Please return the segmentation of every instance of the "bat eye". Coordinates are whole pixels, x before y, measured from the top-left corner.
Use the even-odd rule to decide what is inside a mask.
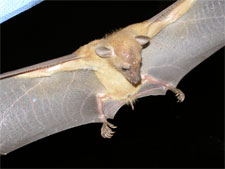
[[[128,71],[129,69],[124,67],[120,68],[123,70],[121,71]]]
[[[131,66],[129,65],[124,65],[121,67],[122,71],[126,71],[130,70]]]

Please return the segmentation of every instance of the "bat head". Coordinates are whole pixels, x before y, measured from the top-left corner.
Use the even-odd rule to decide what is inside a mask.
[[[150,38],[146,36],[140,36],[136,36],[135,38],[127,36],[125,37],[118,37],[118,35],[116,39],[109,39],[108,44],[97,47],[95,51],[97,55],[103,58],[108,58],[113,65],[117,70],[123,74],[123,75],[132,85],[137,86],[141,81],[141,71],[140,73],[142,57],[141,56],[142,48],[148,44],[149,44],[150,40]]]

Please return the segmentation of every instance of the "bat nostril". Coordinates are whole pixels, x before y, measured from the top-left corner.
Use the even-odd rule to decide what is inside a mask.
[[[133,84],[135,86],[136,86],[141,82],[139,81],[134,81]]]
[[[137,76],[139,77],[137,77],[133,79],[132,79],[131,83],[135,86],[137,86],[141,81],[141,77]]]

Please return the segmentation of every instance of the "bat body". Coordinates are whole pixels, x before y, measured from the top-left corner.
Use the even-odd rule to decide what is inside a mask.
[[[166,87],[178,95],[179,102],[184,100],[184,95],[181,91],[170,85],[159,81],[150,77],[141,78],[145,75],[141,75],[141,55],[142,47],[149,43],[151,37],[157,34],[162,29],[169,24],[175,21],[188,11],[195,1],[193,0],[182,0],[174,4],[171,8],[159,17],[152,23],[148,21],[132,25],[111,34],[102,39],[93,41],[88,44],[81,47],[73,54],[79,57],[72,60],[53,66],[49,66],[46,68],[35,70],[31,70],[28,72],[24,72],[17,76],[17,78],[38,78],[50,76],[57,72],[81,70],[87,69],[89,70],[93,70],[101,84],[104,86],[105,90],[103,93],[99,93],[95,96],[98,98],[98,106],[100,117],[104,123],[101,131],[103,138],[111,138],[114,132],[110,129],[116,127],[108,122],[105,117],[102,106],[102,100],[111,99],[133,104],[135,98],[137,93],[146,79],[152,83],[158,83]]]
[[[57,96],[57,89],[52,89],[47,85],[51,82],[63,81],[68,82],[65,86],[66,91],[62,97],[63,102],[66,101],[68,92],[71,88],[71,86],[76,85],[76,89],[71,91],[79,90],[81,91],[90,90],[89,83],[95,92],[90,92],[88,99],[92,98],[97,104],[92,113],[90,110],[87,115],[89,116],[87,121],[101,121],[104,123],[103,128],[106,132],[105,137],[110,137],[112,133],[109,129],[115,127],[107,122],[105,118],[95,113],[96,110],[108,117],[113,117],[119,107],[128,102],[132,102],[134,98],[142,97],[147,95],[164,94],[167,89],[174,90],[175,94],[178,90],[174,89],[178,82],[187,72],[180,70],[183,63],[189,71],[203,59],[197,59],[195,65],[177,61],[175,65],[161,63],[157,61],[158,54],[155,53],[154,47],[157,43],[157,38],[152,40],[149,46],[143,50],[142,61],[143,65],[140,65],[141,59],[142,45],[146,45],[149,41],[145,36],[152,38],[170,23],[175,22],[181,16],[190,9],[194,2],[190,0],[184,1],[179,1],[174,5],[157,17],[147,21],[129,26],[110,35],[102,39],[94,41],[82,47],[69,57],[57,63],[52,64],[26,70],[19,73],[12,79],[6,77],[12,76],[12,74],[4,74],[0,77],[5,78],[0,85],[4,86],[13,82],[23,84],[22,90],[24,93],[9,105],[5,105],[2,115],[2,127],[8,119],[4,117],[6,113],[10,112],[15,108],[22,97],[30,95],[28,98],[34,103],[41,98],[45,96],[45,93],[55,93]],[[216,39],[217,43],[209,50],[213,53],[224,45],[224,38]],[[2,148],[2,153],[8,152],[6,150],[13,149],[13,144],[5,144],[5,148]],[[172,71],[166,74],[161,69],[162,65]],[[176,80],[170,80],[172,75],[180,73]],[[32,93],[32,90],[40,87],[41,94],[37,92]],[[63,125],[56,130],[59,131],[63,129]],[[181,31],[178,37],[185,35]],[[165,31],[164,33],[157,35],[157,37],[165,35]],[[65,72],[71,76],[64,77]],[[27,89],[28,82],[32,87]],[[32,104],[32,109],[35,110],[35,104]],[[171,27],[164,31],[172,30]],[[196,5],[202,5],[199,1]],[[82,76],[89,78],[84,80]],[[8,135],[5,129],[4,135]],[[48,90],[44,89],[43,86],[48,88]],[[26,143],[21,142],[20,146]],[[202,55],[201,50],[198,55]],[[169,56],[165,60],[169,61]],[[80,70],[92,70],[90,71],[82,71]],[[37,138],[32,138],[29,142]],[[123,42],[118,41],[120,38]],[[207,54],[205,58],[211,54]],[[149,76],[146,79],[145,75]],[[39,139],[42,136],[38,135]],[[80,83],[84,85],[79,86]],[[24,112],[26,115],[26,108]],[[85,123],[83,119],[82,123]],[[51,134],[53,131],[49,131]]]

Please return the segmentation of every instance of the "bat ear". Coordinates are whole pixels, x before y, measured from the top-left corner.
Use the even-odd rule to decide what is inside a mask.
[[[149,42],[150,44],[150,37],[142,35],[138,35],[140,36],[136,36],[135,38],[138,43],[142,46],[144,46],[148,44]]]
[[[95,51],[97,55],[103,58],[108,58],[112,56],[112,50],[106,47],[102,46],[98,47],[97,47]]]

